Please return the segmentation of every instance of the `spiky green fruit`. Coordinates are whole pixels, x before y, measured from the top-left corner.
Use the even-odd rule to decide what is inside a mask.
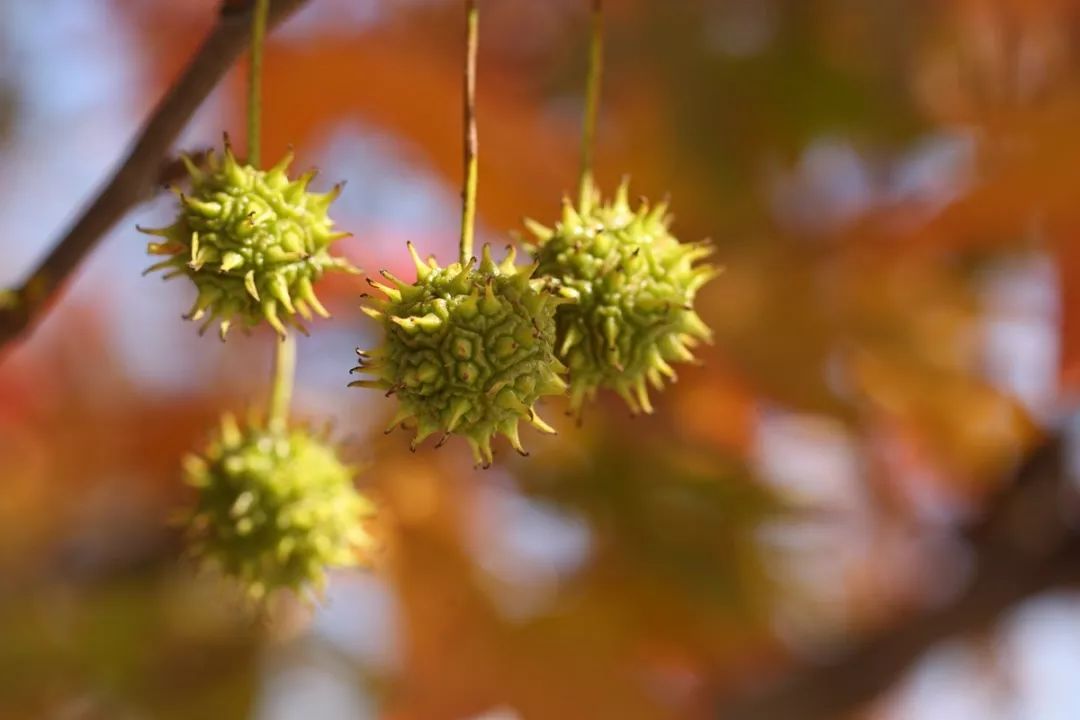
[[[408,246],[418,274],[413,285],[383,272],[391,286],[368,280],[386,299],[372,299],[364,311],[382,323],[386,335],[383,346],[370,353],[359,350],[360,364],[353,370],[373,374],[376,379],[355,381],[350,385],[379,389],[398,396],[400,407],[387,431],[403,424],[417,430],[411,449],[433,433],[443,432],[440,446],[451,433],[466,438],[478,463],[488,467],[493,460],[492,439],[498,433],[504,434],[519,453],[526,454],[519,438],[519,421],[524,420],[543,432],[555,433],[536,413],[533,403],[542,396],[563,393],[567,387],[559,375],[566,370],[554,355],[555,309],[563,301],[547,292],[543,281],[531,279],[536,266],[517,268],[513,247],[500,265],[493,261],[489,246],[484,247],[480,264],[474,269],[475,258],[465,265],[457,263],[441,268],[433,257],[424,263],[410,242]]]
[[[326,568],[357,565],[373,542],[363,524],[374,512],[374,505],[353,487],[354,469],[340,462],[333,447],[304,428],[281,429],[252,423],[242,427],[230,416],[224,417],[219,432],[202,455],[189,455],[185,460],[186,481],[197,489],[197,499],[188,523],[196,554],[242,582],[252,596],[259,599],[275,589],[322,589]]]
[[[212,150],[207,156],[205,170],[183,156],[192,186],[190,195],[177,191],[181,209],[175,223],[163,229],[139,229],[163,240],[149,243],[148,253],[169,256],[145,271],[166,271],[165,279],[186,275],[194,284],[198,295],[186,319],[205,320],[200,333],[216,320],[223,340],[235,319],[251,327],[264,320],[280,335],[286,335],[285,319],[304,331],[300,318],[311,319],[313,313],[328,317],[312,286],[328,270],[356,272],[346,259],[329,255],[330,243],[349,234],[335,231],[326,210],[340,192],[341,184],[320,195],[306,190],[316,172],[310,171],[291,181],[286,173],[293,156],[289,153],[269,171],[238,163],[227,142],[221,159]]]
[[[628,202],[628,182],[623,181],[613,202],[604,203],[595,188],[590,188],[582,205],[577,208],[564,199],[562,219],[551,229],[530,220],[525,222],[537,241],[530,249],[539,266],[538,275],[549,278],[558,294],[573,301],[557,310],[557,352],[569,368],[571,407],[578,413],[586,400],[591,400],[599,388],[611,388],[623,397],[633,412],[653,412],[646,381],[659,390],[664,387],[664,378],[677,378],[670,361],[693,362],[692,350],[700,341],[711,341],[711,332],[691,306],[699,288],[718,273],[712,265],[696,263],[713,253],[708,242],[681,244],[669,231],[670,220],[666,201],[651,208],[643,201],[635,211]]]

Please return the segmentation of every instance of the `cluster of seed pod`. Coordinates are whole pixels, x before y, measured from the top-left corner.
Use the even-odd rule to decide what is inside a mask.
[[[355,565],[367,561],[373,542],[365,527],[375,505],[354,487],[355,470],[342,463],[328,438],[302,425],[253,420],[242,426],[227,415],[205,450],[185,460],[186,481],[196,490],[196,500],[186,519],[194,554],[238,580],[252,598],[260,599],[277,589],[321,589],[327,568]],[[188,277],[197,295],[187,320],[205,320],[200,332],[216,321],[223,341],[236,320],[247,329],[265,321],[280,337],[288,335],[287,323],[304,332],[303,320],[328,316],[313,287],[326,271],[358,272],[346,259],[329,254],[330,244],[348,234],[334,231],[327,209],[340,192],[340,185],[323,194],[307,190],[315,172],[308,172],[293,180],[288,175],[291,153],[267,171],[238,161],[226,139],[223,154],[208,153],[204,168],[185,158],[191,191],[176,191],[180,211],[170,227],[142,231],[159,237],[148,245],[149,254],[168,256],[147,271],[166,271],[165,277]]]
[[[603,387],[621,394],[633,412],[652,412],[646,381],[659,389],[676,374],[670,363],[695,361],[691,349],[712,336],[691,305],[699,288],[717,273],[713,266],[698,263],[713,251],[707,243],[681,244],[670,232],[666,205],[630,207],[625,181],[612,202],[605,204],[593,190],[579,209],[564,201],[562,218],[552,230],[532,221],[526,222],[538,242],[529,248],[534,263],[524,269],[515,267],[513,248],[504,262],[496,266],[486,246],[478,269],[470,263],[440,268],[433,258],[424,262],[409,245],[418,276],[412,284],[383,272],[393,286],[370,282],[385,298],[371,301],[365,311],[383,325],[384,346],[372,351],[358,350],[361,362],[353,371],[371,373],[375,379],[354,381],[351,385],[377,389],[399,398],[399,409],[390,426],[403,425],[417,430],[411,446],[438,432],[440,446],[452,433],[465,437],[478,464],[492,464],[491,438],[500,431],[518,452],[525,453],[518,436],[518,421],[524,419],[545,433],[553,430],[537,416],[534,403],[540,396],[568,393],[575,413]]]
[[[626,183],[605,203],[584,172],[580,205],[564,201],[561,219],[550,228],[527,220],[533,239],[530,265],[518,266],[513,246],[498,264],[485,244],[480,261],[470,257],[476,185],[475,123],[476,8],[469,0],[466,72],[467,168],[461,261],[442,268],[434,258],[423,260],[409,242],[417,277],[411,283],[383,271],[384,283],[367,280],[383,297],[369,298],[364,310],[381,325],[385,342],[375,350],[360,350],[357,371],[371,376],[350,384],[396,395],[399,407],[387,431],[399,426],[416,431],[410,448],[438,433],[440,446],[453,434],[465,438],[478,465],[491,466],[496,435],[503,435],[517,452],[527,455],[518,433],[522,421],[543,432],[555,433],[534,407],[542,397],[566,395],[575,414],[603,388],[617,392],[634,412],[653,412],[648,384],[659,390],[676,377],[672,362],[694,362],[693,347],[711,339],[711,332],[692,307],[697,292],[717,271],[703,261],[712,251],[706,243],[681,244],[671,233],[667,204],[630,206]],[[203,168],[185,157],[191,188],[179,195],[180,211],[171,226],[143,231],[158,237],[147,249],[166,258],[147,270],[190,279],[197,296],[186,319],[204,321],[200,332],[216,322],[223,341],[236,321],[247,328],[266,322],[282,339],[315,315],[329,317],[313,287],[327,271],[358,272],[346,259],[330,254],[331,243],[348,234],[335,231],[327,210],[342,187],[320,194],[308,191],[313,171],[290,180],[291,153],[269,170],[237,161],[227,140],[221,157],[211,151]],[[227,418],[205,452],[188,458],[187,479],[199,494],[188,523],[199,553],[242,581],[254,597],[276,589],[321,586],[326,567],[355,564],[372,545],[363,525],[374,506],[353,487],[353,474],[323,437],[287,422],[287,411],[267,422],[250,422],[244,428]],[[250,123],[248,141],[257,147],[257,122]],[[595,108],[597,83],[590,82],[590,105]]]

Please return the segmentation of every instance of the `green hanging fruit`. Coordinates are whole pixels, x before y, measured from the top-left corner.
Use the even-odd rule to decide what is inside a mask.
[[[386,272],[381,273],[393,286],[368,281],[387,297],[383,300],[374,300],[363,310],[384,325],[385,345],[370,353],[358,350],[361,365],[353,370],[374,374],[376,379],[356,381],[350,385],[380,389],[398,396],[400,407],[387,431],[401,424],[417,429],[411,448],[433,433],[456,434],[468,440],[477,463],[489,466],[493,458],[491,443],[496,432],[505,435],[517,452],[525,454],[518,435],[518,422],[524,420],[543,432],[555,433],[535,412],[534,403],[541,396],[565,393],[566,385],[559,376],[566,370],[554,355],[555,309],[563,301],[544,290],[544,281],[531,279],[535,266],[517,268],[513,247],[501,265],[493,262],[489,246],[484,247],[480,265],[454,263],[442,269],[432,257],[426,264],[409,243],[409,249],[417,270],[417,281],[411,285]]]
[[[327,568],[357,565],[374,544],[363,523],[374,514],[374,505],[353,486],[354,469],[340,462],[334,448],[302,427],[283,430],[252,423],[241,428],[231,416],[224,417],[219,432],[202,455],[191,455],[185,459],[186,481],[197,489],[197,500],[188,522],[196,554],[241,581],[256,600],[281,587],[299,591],[310,586],[321,590]]]
[[[691,306],[699,288],[719,273],[714,266],[696,263],[713,253],[708,242],[681,244],[669,231],[670,219],[665,202],[651,208],[644,202],[634,211],[628,203],[628,183],[624,180],[613,202],[603,203],[598,191],[590,187],[580,208],[564,200],[562,220],[552,229],[530,220],[525,223],[538,242],[530,250],[539,266],[538,275],[549,278],[557,294],[573,301],[557,310],[557,352],[569,368],[570,404],[575,412],[601,388],[611,388],[623,397],[633,412],[652,412],[646,381],[662,390],[665,377],[674,380],[676,375],[670,361],[693,362],[692,348],[702,341],[711,341],[711,332]]]
[[[173,224],[163,229],[139,229],[163,239],[148,245],[149,254],[169,256],[145,272],[166,271],[165,279],[184,275],[194,282],[198,295],[186,318],[192,320],[206,318],[200,333],[216,320],[223,340],[236,318],[251,327],[265,319],[280,336],[287,333],[283,318],[304,331],[299,318],[310,319],[314,313],[327,318],[328,313],[315,295],[313,286],[327,270],[357,272],[346,259],[329,255],[330,243],[349,234],[335,231],[326,210],[341,191],[341,184],[324,194],[308,193],[307,186],[316,173],[312,170],[291,181],[286,172],[292,160],[291,152],[267,172],[237,162],[226,140],[223,158],[210,151],[205,171],[183,156],[192,185],[190,195],[178,191],[181,211]]]

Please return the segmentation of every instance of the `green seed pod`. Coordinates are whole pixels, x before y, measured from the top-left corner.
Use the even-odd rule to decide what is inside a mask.
[[[191,455],[185,459],[186,481],[197,489],[197,500],[188,523],[196,554],[241,581],[256,600],[279,587],[300,590],[309,586],[322,589],[327,567],[357,565],[374,543],[364,527],[364,520],[374,514],[374,505],[353,487],[354,469],[342,464],[332,447],[303,428],[277,430],[254,424],[241,428],[231,416],[224,417],[218,434],[203,455]]]
[[[379,389],[398,396],[400,407],[387,432],[401,424],[416,428],[412,449],[432,433],[443,432],[440,446],[451,433],[461,435],[469,442],[477,463],[489,467],[493,458],[491,442],[496,433],[504,434],[519,453],[525,454],[518,435],[518,422],[523,419],[543,432],[555,433],[535,412],[533,405],[540,396],[565,393],[566,385],[559,376],[566,369],[554,356],[555,308],[563,301],[544,290],[544,281],[530,279],[537,266],[516,268],[513,247],[501,265],[493,262],[489,246],[484,247],[480,265],[454,263],[442,269],[432,257],[426,264],[408,244],[417,272],[417,281],[411,285],[384,271],[383,275],[392,286],[370,281],[387,299],[373,300],[363,311],[382,323],[385,333],[385,345],[371,353],[358,350],[361,365],[353,370],[374,374],[377,379],[356,381],[350,385]]]
[[[304,331],[297,314],[306,319],[329,315],[314,293],[313,285],[328,270],[357,272],[347,260],[329,255],[329,244],[349,233],[335,232],[326,210],[340,192],[341,184],[324,194],[308,193],[306,187],[316,173],[311,170],[292,182],[285,173],[292,160],[291,152],[267,172],[238,163],[226,141],[222,160],[212,150],[207,157],[208,171],[197,167],[189,158],[183,157],[193,187],[190,195],[178,191],[181,211],[171,227],[139,230],[163,239],[148,245],[149,254],[169,256],[145,271],[165,270],[167,279],[183,275],[191,279],[199,294],[186,318],[194,321],[206,318],[200,333],[216,320],[223,340],[235,318],[252,327],[265,319],[281,337],[287,333],[281,316]]]
[[[557,315],[557,352],[569,368],[571,407],[579,413],[584,402],[593,398],[598,388],[611,388],[623,397],[633,412],[653,412],[645,380],[662,390],[665,376],[674,381],[676,374],[669,361],[695,361],[691,351],[700,341],[711,341],[711,332],[691,306],[699,288],[718,273],[714,266],[694,264],[713,253],[709,243],[681,244],[670,232],[666,201],[651,208],[643,202],[636,211],[628,203],[628,183],[624,180],[613,203],[603,203],[598,191],[590,189],[590,201],[577,209],[564,199],[562,219],[552,230],[528,219],[525,223],[538,242],[530,249],[539,266],[539,276],[550,278],[557,294],[574,302],[559,308]]]

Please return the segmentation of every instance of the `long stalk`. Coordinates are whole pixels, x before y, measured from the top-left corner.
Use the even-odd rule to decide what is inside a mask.
[[[251,41],[248,80],[247,135],[248,163],[257,168],[261,161],[261,151],[262,59],[269,4],[269,0],[254,0],[255,4],[251,27]]]
[[[465,0],[466,14],[466,55],[464,85],[464,167],[463,208],[460,247],[460,260],[463,265],[472,257],[475,231],[475,224],[478,166],[478,138],[476,118],[476,79],[478,36],[478,13],[476,0]]]
[[[602,0],[592,0],[592,23],[586,88],[581,150],[581,168],[579,184],[579,204],[584,212],[592,202],[593,188],[593,170],[595,139],[601,89],[603,50],[603,17]]]
[[[262,61],[269,0],[254,0],[255,4],[252,17],[248,83],[247,130],[248,163],[257,168],[261,163]],[[268,415],[268,425],[272,430],[283,431],[287,426],[295,373],[296,355],[295,335],[290,334],[276,342],[275,347]]]
[[[280,432],[286,429],[288,422],[289,411],[294,381],[296,358],[296,342],[294,332],[275,342],[275,351],[269,407],[269,428]]]

